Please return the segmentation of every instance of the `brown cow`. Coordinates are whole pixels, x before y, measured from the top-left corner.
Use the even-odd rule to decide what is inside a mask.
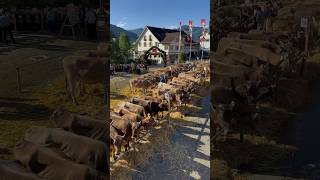
[[[121,136],[121,132],[120,132],[112,125],[110,125],[110,138],[111,142],[110,140],[111,155],[113,159],[117,159],[114,157],[117,157],[118,159],[121,150],[121,146],[122,146],[125,135]]]
[[[80,84],[84,85],[84,83],[89,83],[91,84],[100,83],[104,84],[107,76],[107,59],[105,58],[84,57],[80,56],[67,56],[62,61],[63,63],[63,67],[66,78],[66,88],[68,96],[71,98],[74,104],[78,104],[75,97],[75,92],[77,84],[81,86]]]
[[[72,132],[76,134],[85,136],[102,141],[106,143],[108,142],[107,135],[108,137],[108,130],[105,121],[96,119],[86,116],[76,114],[72,113],[69,112],[60,108],[59,108],[53,112],[51,116],[51,119],[54,123],[56,127],[64,129]]]
[[[144,107],[142,107],[142,106],[131,103],[128,103],[128,102],[124,104],[124,108],[128,109],[130,111],[140,115],[144,117],[146,117],[146,113]]]
[[[36,174],[40,177],[46,179],[50,179],[73,180],[85,180],[89,179],[96,180],[103,179],[107,178],[106,175],[102,174],[95,170],[87,166],[82,164],[78,164],[68,159],[61,156],[61,152],[43,146],[37,145],[24,140],[17,143],[14,150],[15,159],[25,166],[30,171]]]
[[[130,119],[127,117],[119,116],[115,115],[111,115],[110,118],[113,121],[110,123],[110,127],[111,125],[123,133],[125,137],[128,137],[134,140],[135,140],[135,133],[140,126],[141,124],[141,122],[134,121]],[[131,137],[128,136],[131,135]],[[126,148],[128,147],[127,145]],[[129,140],[130,142],[130,139]]]
[[[33,127],[33,128],[28,129],[25,135],[24,139],[33,143],[41,145],[49,145],[56,148],[60,149],[65,155],[72,159],[76,162],[81,164],[85,164],[92,168],[93,168],[102,172],[107,172],[107,145],[100,141],[96,140],[83,136],[78,135],[56,128]],[[86,144],[86,146],[83,146],[82,143]]]
[[[43,180],[43,179],[28,171],[20,164],[16,162],[7,160],[0,160],[0,169],[1,179],[6,180]]]

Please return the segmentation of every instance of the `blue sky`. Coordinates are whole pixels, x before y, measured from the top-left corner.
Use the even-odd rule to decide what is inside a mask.
[[[175,28],[179,26],[180,18],[182,21],[183,25],[187,25],[189,20],[189,19],[193,20],[193,26],[201,26],[200,23],[201,19],[206,19],[208,28],[210,13],[210,0],[147,0],[110,0],[111,10],[111,24],[113,24],[128,30],[139,28],[142,28],[146,25],[154,26],[158,27]]]

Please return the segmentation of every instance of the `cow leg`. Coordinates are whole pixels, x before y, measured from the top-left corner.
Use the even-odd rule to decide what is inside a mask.
[[[85,88],[84,82],[82,81],[79,82],[80,96],[85,96],[83,95],[87,94]]]
[[[73,103],[76,105],[78,105],[78,102],[76,101],[75,94],[76,83],[75,79],[70,78],[69,85],[70,88],[69,89]]]

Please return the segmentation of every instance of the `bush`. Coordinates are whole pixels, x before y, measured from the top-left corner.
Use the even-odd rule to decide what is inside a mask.
[[[186,61],[186,57],[184,53],[179,53],[178,58],[179,62],[185,62]]]

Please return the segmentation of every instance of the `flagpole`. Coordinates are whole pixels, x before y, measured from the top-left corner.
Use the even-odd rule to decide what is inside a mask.
[[[182,37],[181,30],[181,26],[182,22],[180,20],[180,29],[179,42],[179,48],[178,61],[178,65],[180,62],[179,57],[181,53],[181,35]]]
[[[192,22],[190,19],[189,23],[189,27],[190,39],[190,44],[189,57],[189,61],[191,61],[191,57],[192,45]]]
[[[206,22],[205,24],[205,19],[202,19],[201,22],[203,28],[202,31],[202,37],[200,41],[201,44],[202,42],[202,47],[201,48],[202,52],[201,57],[201,62],[203,59],[203,47],[204,49],[203,45],[204,47],[205,37],[205,26]]]
[[[204,43],[202,41],[202,46],[201,50],[202,48],[201,61],[203,61],[203,47]]]

